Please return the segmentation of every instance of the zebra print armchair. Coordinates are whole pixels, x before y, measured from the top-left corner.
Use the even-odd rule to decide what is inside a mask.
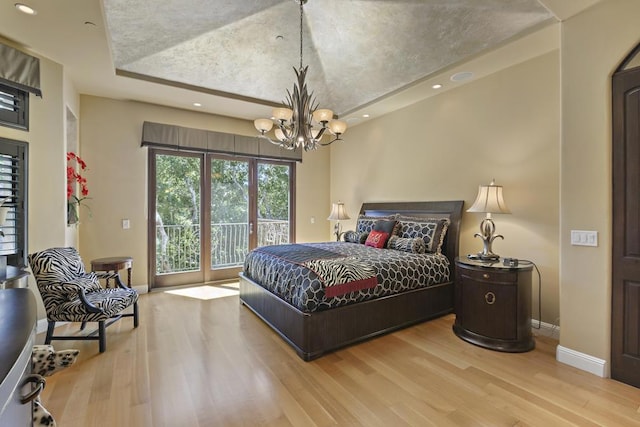
[[[100,353],[106,350],[105,328],[122,317],[133,317],[134,327],[138,327],[138,293],[122,283],[118,274],[112,275],[117,285],[113,288],[103,288],[98,281],[101,276],[93,272],[86,272],[81,257],[75,248],[52,248],[28,255],[28,259],[46,310],[48,326],[44,344],[50,344],[52,340],[98,340]],[[81,330],[87,322],[98,322],[98,329],[87,335],[53,336],[55,323],[59,321],[72,322],[82,322]],[[133,313],[122,314],[122,311],[133,305]]]

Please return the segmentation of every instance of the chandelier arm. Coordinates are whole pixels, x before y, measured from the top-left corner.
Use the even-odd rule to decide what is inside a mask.
[[[258,138],[264,139],[269,142],[280,147],[284,148],[288,150],[293,150],[295,149],[295,145],[291,145],[291,144],[285,141],[273,141],[272,139],[265,135],[258,135]]]
[[[322,142],[318,142],[318,144],[322,146],[326,146],[330,145],[334,142],[338,141],[342,141],[342,140],[339,136],[335,136],[337,137],[330,141],[325,143]]]

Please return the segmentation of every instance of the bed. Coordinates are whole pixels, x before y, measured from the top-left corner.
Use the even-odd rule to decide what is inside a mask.
[[[463,201],[440,201],[436,202],[407,202],[363,203],[359,215],[371,218],[387,218],[401,215],[406,218],[422,218],[441,219],[447,222],[446,232],[441,242],[441,255],[437,265],[446,264],[448,269],[439,283],[431,283],[427,286],[404,289],[398,285],[399,293],[376,295],[364,279],[359,284],[359,292],[364,295],[359,302],[343,302],[334,307],[329,303],[312,311],[300,301],[292,297],[280,296],[258,283],[263,279],[258,273],[249,271],[247,266],[250,261],[245,262],[245,270],[240,275],[240,303],[252,311],[289,343],[303,360],[308,361],[340,348],[427,320],[442,316],[453,311],[455,273],[454,258],[458,255],[460,222],[462,214]],[[320,251],[330,249],[350,255],[362,246],[351,243],[334,242],[334,248],[328,247],[329,243],[304,245],[298,248]],[[268,256],[279,257],[279,251],[287,248],[257,248],[259,254],[253,256]],[[301,253],[300,261],[304,260],[305,253]],[[380,251],[392,251],[388,249],[376,249]]]

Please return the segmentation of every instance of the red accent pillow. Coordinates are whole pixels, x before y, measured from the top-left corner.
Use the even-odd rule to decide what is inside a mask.
[[[377,248],[383,248],[385,245],[390,235],[389,233],[380,231],[372,230],[369,234],[364,245]]]

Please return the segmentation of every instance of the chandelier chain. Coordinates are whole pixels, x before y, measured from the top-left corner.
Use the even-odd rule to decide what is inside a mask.
[[[303,65],[303,1],[299,1],[300,7],[300,69],[302,69]]]

